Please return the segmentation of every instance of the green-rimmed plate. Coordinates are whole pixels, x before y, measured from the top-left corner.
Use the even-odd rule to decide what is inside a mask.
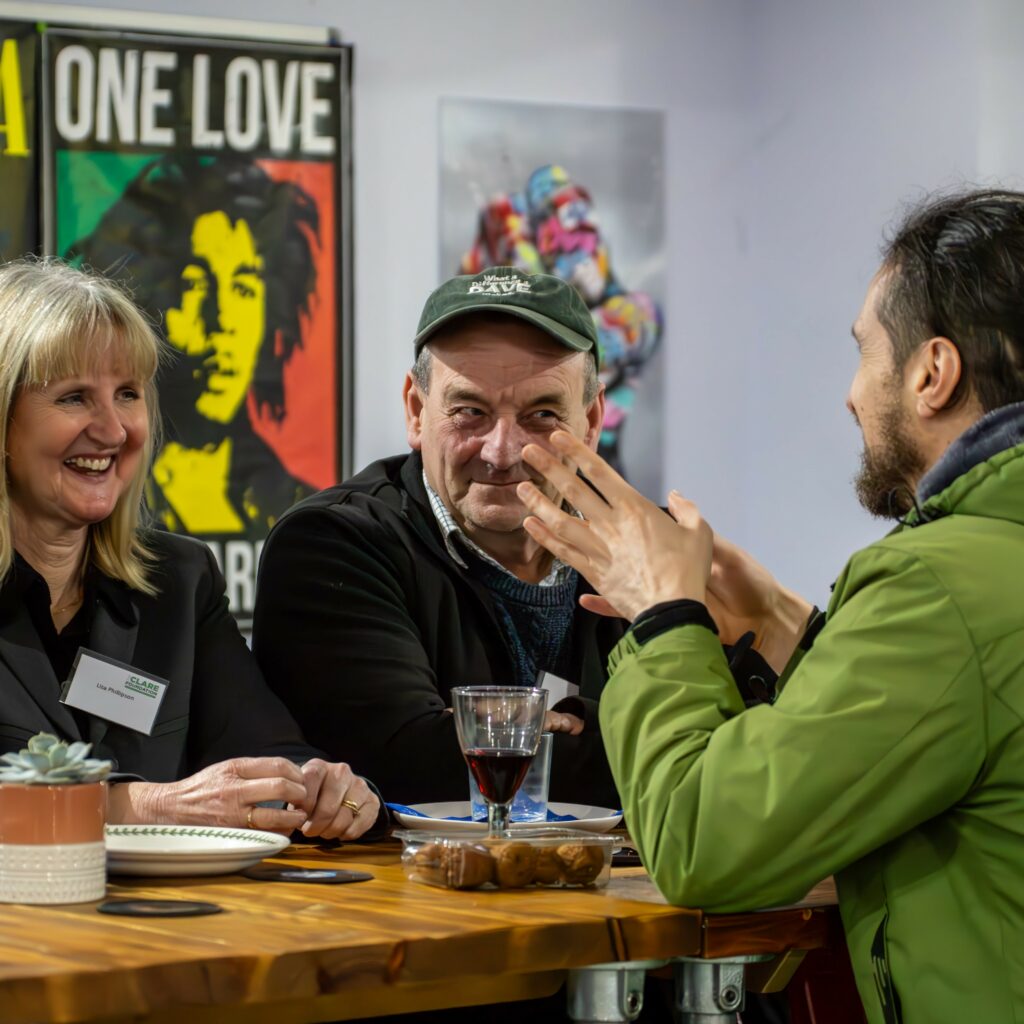
[[[285,849],[291,843],[287,837],[259,830],[180,825],[107,825],[106,830],[107,864],[109,873],[152,876],[184,876],[226,874],[242,870]]]

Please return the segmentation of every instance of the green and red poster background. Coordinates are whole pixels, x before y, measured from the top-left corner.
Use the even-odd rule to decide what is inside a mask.
[[[36,91],[39,41],[35,25],[0,20],[0,186],[0,260],[6,260],[28,252],[35,252],[39,246],[38,161],[36,141],[37,105]]]
[[[110,31],[10,20],[0,25],[0,261],[35,253],[61,256],[122,282],[149,316],[169,356],[158,381],[165,434],[146,493],[157,524],[207,541],[224,570],[231,607],[244,630],[250,624],[260,547],[274,522],[296,500],[341,478],[349,466],[351,352],[350,50],[342,47]]]
[[[335,284],[338,274],[336,223],[336,167],[331,163],[265,159],[255,161],[274,181],[289,181],[302,187],[314,200],[319,212],[319,244],[317,248],[317,289],[303,333],[303,343],[283,368],[287,415],[280,423],[258,410],[251,394],[247,402],[253,427],[295,476],[321,489],[337,481],[339,470],[339,428],[338,387],[339,331]],[[95,229],[105,211],[122,195],[126,186],[153,158],[151,154],[98,151],[58,150],[56,154],[56,253],[66,254],[74,243]]]

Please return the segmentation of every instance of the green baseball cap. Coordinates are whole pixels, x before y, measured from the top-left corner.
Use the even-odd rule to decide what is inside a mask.
[[[592,352],[596,361],[599,353],[596,327],[588,307],[575,288],[558,277],[544,274],[529,274],[512,267],[495,267],[474,276],[457,276],[445,282],[429,296],[422,312],[414,342],[417,355],[428,339],[444,325],[461,316],[482,312],[498,312],[521,318],[538,327],[564,346],[575,351]]]

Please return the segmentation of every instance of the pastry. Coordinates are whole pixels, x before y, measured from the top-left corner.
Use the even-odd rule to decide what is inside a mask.
[[[491,847],[496,866],[495,875],[500,888],[518,888],[530,884],[534,879],[537,862],[537,850],[525,842],[506,842]]]
[[[495,860],[486,849],[480,846],[461,845],[449,847],[444,851],[447,856],[447,874],[449,887],[459,889],[473,889],[493,881],[495,872]]]
[[[493,881],[495,863],[489,852],[478,846],[450,846],[436,842],[426,844],[419,848],[411,858],[418,880],[443,887],[459,889],[472,889]]]
[[[537,855],[537,861],[534,874],[534,882],[543,885],[557,885],[563,881],[563,864],[557,853],[556,848],[549,846],[538,848]]]
[[[605,863],[605,851],[599,846],[576,843],[568,843],[557,846],[556,853],[562,864],[566,883],[573,885],[589,885],[600,875]]]
[[[427,843],[415,850],[409,858],[408,850],[405,856],[413,864],[416,879],[425,883],[443,886],[447,884],[445,871],[442,865],[444,847],[439,843]]]

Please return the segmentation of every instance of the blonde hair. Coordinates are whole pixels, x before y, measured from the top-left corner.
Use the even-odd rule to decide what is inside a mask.
[[[20,392],[89,370],[113,349],[124,359],[131,374],[143,382],[148,414],[148,434],[138,469],[108,518],[90,526],[87,558],[105,574],[151,596],[157,591],[149,580],[147,563],[154,558],[142,539],[142,495],[153,452],[158,441],[159,417],[155,378],[160,359],[159,343],[146,318],[118,285],[93,272],[76,269],[56,259],[24,259],[0,266],[0,451],[4,466],[0,478],[0,580],[6,578],[14,559],[9,486],[6,465],[8,432],[14,404]]]

